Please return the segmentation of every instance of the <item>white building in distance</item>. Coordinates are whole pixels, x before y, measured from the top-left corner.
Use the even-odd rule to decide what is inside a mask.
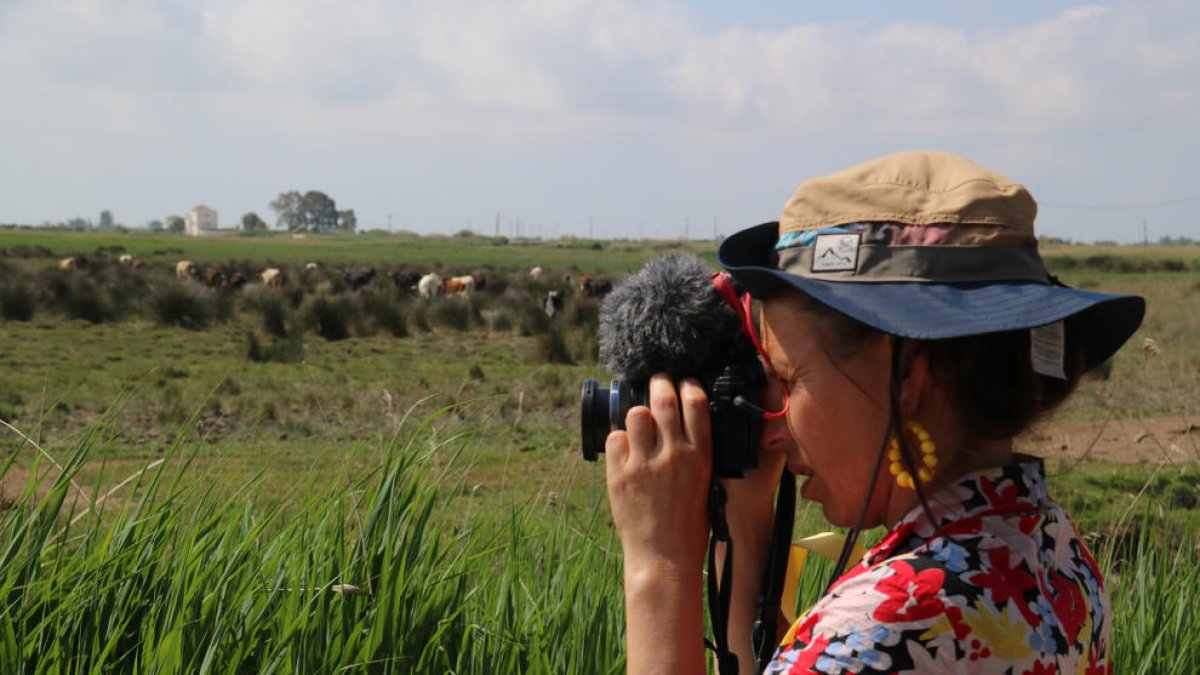
[[[199,205],[186,213],[184,220],[185,224],[185,233],[189,236],[201,236],[218,233],[218,212],[204,205]]]

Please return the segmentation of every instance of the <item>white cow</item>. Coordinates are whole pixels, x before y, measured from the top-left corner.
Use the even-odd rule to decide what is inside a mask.
[[[264,286],[275,288],[281,287],[283,279],[281,270],[277,268],[268,268],[261,272],[260,279]]]
[[[428,299],[440,295],[442,291],[443,281],[441,277],[435,273],[430,273],[421,277],[417,284],[417,288],[419,297]]]
[[[529,271],[529,276],[532,281],[540,281],[544,275],[544,269],[540,266],[535,266]]]
[[[118,262],[123,265],[131,265],[133,260],[132,254],[123,254],[118,257]]]
[[[175,272],[178,279],[187,279],[194,278],[197,274],[197,268],[193,262],[186,260],[182,260],[176,263]]]

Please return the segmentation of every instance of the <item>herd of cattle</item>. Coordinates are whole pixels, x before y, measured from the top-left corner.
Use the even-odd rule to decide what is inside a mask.
[[[410,289],[421,299],[430,299],[441,296],[468,296],[487,287],[487,277],[481,273],[444,277],[435,272],[423,273],[398,271],[389,274],[397,289]],[[256,277],[238,272],[227,272],[215,266],[200,266],[189,260],[179,260],[174,267],[175,277],[181,280],[195,280],[210,288],[236,290],[255,280],[266,288],[281,288],[285,280],[284,271],[277,267],[269,267],[258,272]],[[583,297],[599,298],[612,291],[612,282],[607,279],[585,274],[576,278],[568,274],[562,277],[563,284],[559,288],[545,291],[542,302],[543,310],[552,318],[563,310],[565,289],[577,290]],[[350,290],[358,291],[377,277],[376,267],[360,265],[343,270],[342,279]],[[58,270],[80,269],[89,266],[86,256],[73,256],[57,261]],[[546,285],[550,280],[547,271],[539,265],[528,271],[529,281]],[[316,261],[304,264],[302,274],[307,276],[328,275],[325,267]],[[125,254],[118,257],[118,262],[133,269],[142,269],[146,265],[142,259]]]

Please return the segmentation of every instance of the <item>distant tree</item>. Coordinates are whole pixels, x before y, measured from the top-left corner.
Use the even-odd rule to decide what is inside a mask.
[[[248,212],[242,217],[241,221],[243,230],[249,232],[265,232],[268,228],[267,223],[260,218],[255,212]]]
[[[353,209],[347,209],[349,210],[338,211],[338,230],[344,232],[353,232],[356,230],[357,222],[355,213]]]
[[[99,227],[102,229],[111,229],[114,224],[113,216],[110,210],[106,209],[101,211],[99,219]]]
[[[167,217],[166,224],[166,228],[168,232],[176,234],[181,234],[185,232],[185,223],[183,218],[177,215],[173,215]]]
[[[302,229],[304,224],[303,213],[303,197],[298,191],[288,191],[280,194],[277,199],[271,202],[270,207],[277,213],[276,226],[292,230]]]
[[[162,230],[164,226],[162,221],[155,219],[148,222],[148,229],[151,231],[157,232]]]
[[[338,213],[335,201],[322,192],[313,190],[305,193],[302,201],[305,229],[310,232],[323,233],[335,232],[338,227]]]
[[[284,227],[293,232],[330,233],[343,229],[353,230],[356,224],[352,211],[339,212],[333,199],[321,191],[311,190],[302,194],[296,191],[281,193],[277,199],[271,202],[271,207],[277,214],[277,226]],[[349,215],[348,221],[343,217]]]
[[[77,217],[71,219],[66,222],[66,227],[76,230],[82,230],[90,228],[90,223],[82,218]]]

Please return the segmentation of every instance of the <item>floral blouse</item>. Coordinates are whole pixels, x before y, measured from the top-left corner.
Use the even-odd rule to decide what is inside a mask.
[[[971,474],[929,498],[930,510],[942,532],[937,532],[920,506],[903,518],[865,558],[835,582],[830,591],[788,630],[766,673],[1000,673],[1016,675],[1039,675],[1057,673],[1112,674],[1109,656],[1111,609],[1101,573],[1062,508],[1047,496],[1042,461],[1022,456],[1016,464]]]

